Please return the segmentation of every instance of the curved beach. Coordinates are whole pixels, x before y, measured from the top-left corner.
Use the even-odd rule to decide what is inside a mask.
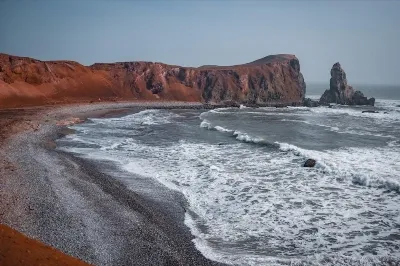
[[[184,223],[185,206],[186,202],[182,195],[166,188],[153,180],[143,181],[137,184],[137,190],[129,190],[120,182],[105,173],[101,169],[113,170],[109,164],[101,164],[78,158],[64,152],[56,150],[55,140],[71,132],[66,126],[83,120],[88,117],[99,117],[119,115],[147,107],[158,108],[202,108],[200,103],[141,103],[114,103],[69,105],[60,107],[42,107],[4,110],[0,111],[1,131],[1,188],[0,221],[31,237],[91,264],[104,265],[218,265],[203,257],[192,242],[193,237]]]

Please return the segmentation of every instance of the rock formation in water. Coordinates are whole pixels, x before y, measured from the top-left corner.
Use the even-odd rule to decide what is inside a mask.
[[[0,107],[93,101],[104,100],[163,100],[194,101],[212,103],[234,102],[238,104],[266,104],[270,103],[293,104],[300,104],[304,101],[305,85],[300,69],[299,60],[293,55],[275,55],[266,57],[247,64],[231,66],[216,66],[210,65],[197,68],[169,65],[161,63],[142,62],[98,63],[88,67],[72,61],[42,61],[29,58],[0,54]]]
[[[318,100],[314,100],[310,98],[305,98],[303,102],[303,105],[307,107],[316,107],[320,106],[320,104]]]
[[[345,105],[374,105],[376,99],[372,98],[368,99],[369,98],[365,97],[361,91],[355,91],[352,86],[348,85],[345,71],[341,67],[340,63],[335,63],[331,70],[330,89],[324,92],[320,99],[320,104],[324,104],[335,103]]]
[[[316,160],[312,159],[307,159],[303,166],[304,167],[314,167],[316,164]]]

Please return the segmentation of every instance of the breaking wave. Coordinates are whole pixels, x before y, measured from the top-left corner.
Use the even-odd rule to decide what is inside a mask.
[[[325,171],[333,176],[342,176],[351,180],[354,184],[371,187],[381,188],[400,193],[400,183],[398,177],[400,170],[400,162],[396,158],[398,155],[398,151],[389,147],[379,148],[372,150],[365,148],[342,148],[334,150],[323,151],[319,151],[304,149],[294,145],[286,143],[275,142],[279,145],[279,149],[286,152],[290,152],[297,156],[302,156],[303,159],[312,158],[317,160],[317,168],[319,164]]]
[[[275,142],[271,143],[262,138],[237,130],[233,130],[218,126],[212,126],[209,121],[205,120],[201,122],[201,127],[211,130],[215,130],[224,133],[229,133],[238,140],[242,142],[275,147],[284,152],[289,152],[296,156],[300,157],[304,160],[311,158],[317,161],[316,169],[320,168],[329,173],[345,176],[355,184],[360,185],[386,189],[393,191],[400,192],[400,184],[397,180],[397,173],[400,172],[400,163],[392,159],[398,157],[398,152],[389,147],[396,147],[394,142],[388,142],[388,146],[384,148],[378,148],[372,151],[365,148],[342,148],[334,150],[320,151],[302,148],[292,144],[281,142]],[[378,164],[385,165],[385,170],[381,170]],[[368,175],[364,175],[367,170]]]
[[[379,145],[344,145],[332,147],[328,145],[320,149],[302,142],[302,138],[283,137],[280,130],[289,125],[295,134],[310,136],[317,131],[330,143],[332,136],[360,140],[372,138],[336,134],[328,131],[346,131],[343,125],[336,126],[336,122],[307,109],[238,109],[227,109],[196,113],[186,121],[173,112],[149,111],[115,119],[101,119],[73,126],[78,131],[65,142],[71,151],[83,154],[90,158],[114,161],[132,175],[132,179],[124,177],[123,181],[129,187],[137,188],[135,178],[155,179],[167,187],[181,192],[189,202],[184,221],[195,237],[194,244],[208,258],[229,264],[242,265],[380,265],[385,263],[395,265],[399,263],[400,252],[397,247],[400,236],[397,229],[399,225],[400,184],[398,174],[400,170],[399,150],[400,142],[396,139],[385,140],[379,138]],[[301,167],[309,157],[318,161],[314,168]],[[319,128],[293,124],[302,118],[308,125],[319,124]],[[84,142],[96,143],[97,145],[81,147]],[[361,120],[350,115],[350,123]],[[371,118],[373,128],[380,121]],[[220,146],[216,139],[225,141]],[[353,130],[363,129],[361,124]],[[273,113],[264,116],[263,112]],[[272,130],[278,124],[278,130]]]

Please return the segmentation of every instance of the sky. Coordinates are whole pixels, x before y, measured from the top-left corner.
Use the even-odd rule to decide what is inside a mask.
[[[362,84],[400,85],[400,0],[359,0],[351,1],[339,0],[283,1],[261,0],[248,1],[244,0],[185,0],[95,0],[65,0],[0,0],[0,53],[31,57],[43,60],[72,60],[88,65],[98,62],[133,61],[152,61],[185,66],[216,65],[231,65],[249,62],[271,54],[287,53],[294,54],[299,58],[302,72],[307,82],[329,83],[330,69],[335,62],[340,62],[347,74],[349,83]]]

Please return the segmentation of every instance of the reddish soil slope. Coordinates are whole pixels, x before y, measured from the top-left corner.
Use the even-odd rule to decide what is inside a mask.
[[[90,265],[72,257],[67,255],[66,255],[51,247],[45,245],[35,240],[29,238],[5,225],[0,225],[0,265],[9,266],[39,265],[59,265],[65,266],[70,265],[85,266]]]
[[[226,101],[234,101],[238,103],[259,104],[272,102],[291,103],[299,103],[303,101],[305,93],[305,86],[298,59],[293,55],[272,55],[247,64],[232,66],[206,66],[198,68],[183,67],[150,62],[97,63],[88,67],[72,61],[42,61],[29,58],[0,54],[0,107],[9,107],[100,100],[159,100],[198,101],[220,103]]]

